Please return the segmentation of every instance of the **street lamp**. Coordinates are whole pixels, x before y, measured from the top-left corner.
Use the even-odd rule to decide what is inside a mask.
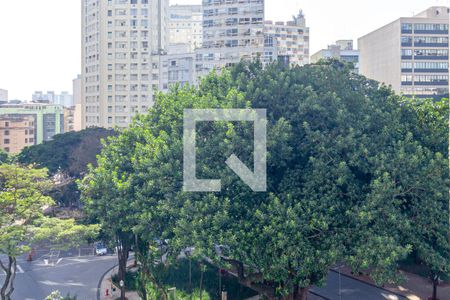
[[[345,266],[346,265],[341,264],[343,265],[341,265],[337,267],[338,271],[339,279],[339,292],[338,290],[339,299],[342,300],[342,290],[341,275],[341,268]]]

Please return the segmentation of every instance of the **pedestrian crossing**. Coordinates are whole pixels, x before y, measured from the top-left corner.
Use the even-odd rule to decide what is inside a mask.
[[[17,265],[16,268],[17,268],[16,270],[16,274],[20,274],[24,273],[24,272],[23,268],[19,265]],[[6,272],[4,270],[0,270],[0,276],[6,276]]]

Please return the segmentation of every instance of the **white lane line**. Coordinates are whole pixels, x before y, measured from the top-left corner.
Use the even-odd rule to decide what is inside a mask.
[[[16,273],[24,273],[24,271],[19,264],[18,266],[17,264],[17,269]]]
[[[21,266],[19,265],[17,265],[16,268],[17,268],[16,270],[16,274],[18,274],[25,273]],[[1,270],[0,275],[5,276],[6,274],[7,273],[3,270]]]

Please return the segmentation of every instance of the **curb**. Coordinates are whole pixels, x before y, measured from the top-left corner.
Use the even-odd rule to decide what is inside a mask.
[[[309,290],[309,293],[313,295],[321,298],[325,300],[331,300],[331,299],[321,295],[313,291]]]
[[[360,282],[371,286],[385,291],[403,299],[408,299],[406,296],[398,293],[376,285],[370,282],[365,281],[356,277],[339,272],[333,269],[330,269],[330,271],[341,275],[342,276],[355,280]]]
[[[108,273],[112,270],[118,266],[118,264],[115,264],[115,265],[106,270],[105,272],[101,277],[98,283],[97,288],[97,300],[100,300],[100,296],[101,292],[100,290],[102,282],[107,273]]]

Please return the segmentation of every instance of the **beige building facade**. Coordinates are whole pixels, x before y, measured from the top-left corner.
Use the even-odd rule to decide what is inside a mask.
[[[444,95],[448,94],[449,76],[448,70],[449,66],[449,7],[429,7],[423,12],[412,17],[399,19],[358,39],[360,54],[360,73],[370,78],[391,86],[398,93],[410,96],[426,97]]]
[[[122,127],[127,127],[135,114],[146,112],[153,104],[155,90],[160,90],[164,88],[163,83],[167,81],[167,71],[162,68],[162,60],[168,44],[168,18],[169,0],[82,0],[82,93],[81,97],[82,115],[82,127],[98,126],[107,128]]]
[[[309,63],[309,27],[307,27],[305,17],[302,11],[300,11],[297,16],[293,16],[293,20],[285,22],[281,22],[265,21],[264,26],[264,62],[268,63],[282,59],[287,60],[289,64],[295,66],[295,65],[302,66]]]
[[[203,0],[203,41],[202,48],[196,51],[196,69],[197,75],[201,76],[210,72],[213,68],[220,69],[238,63],[241,59],[252,60],[263,56],[264,48],[264,0]]]
[[[4,152],[16,154],[20,152],[24,147],[35,145],[34,117],[26,117],[8,116],[2,115],[4,116],[0,116],[0,147]]]

